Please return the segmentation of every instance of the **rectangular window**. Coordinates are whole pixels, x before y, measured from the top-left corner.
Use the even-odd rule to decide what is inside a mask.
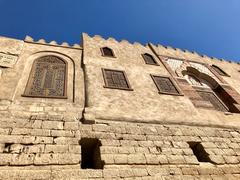
[[[170,77],[160,76],[151,75],[152,78],[159,91],[159,93],[165,94],[178,95],[182,95],[180,91],[177,87],[176,85]]]
[[[128,90],[132,90],[128,81],[126,75],[124,71],[117,70],[103,69],[102,70],[105,83],[105,86],[103,87],[118,89]]]
[[[216,110],[225,112],[228,111],[227,109],[219,99],[213,92],[203,91],[199,91],[199,90],[197,91],[198,93],[204,101],[209,101],[213,106]]]

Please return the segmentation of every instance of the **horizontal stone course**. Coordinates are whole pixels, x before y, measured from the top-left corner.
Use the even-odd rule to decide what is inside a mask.
[[[151,178],[163,179],[168,177],[177,178],[185,178],[202,177],[215,179],[225,174],[235,174],[240,173],[239,169],[240,157],[240,143],[234,130],[214,130],[214,133],[208,133],[209,129],[183,126],[179,129],[174,125],[160,125],[145,127],[141,127],[149,125],[142,124],[130,125],[122,123],[121,125],[109,124],[103,124],[87,125],[76,122],[57,120],[44,119],[44,117],[29,120],[39,122],[40,128],[34,128],[29,124],[26,126],[22,125],[12,128],[4,128],[0,129],[1,136],[0,137],[0,167],[24,167],[29,168],[34,166],[39,167],[63,166],[68,167],[78,165],[79,170],[62,169],[61,171],[50,171],[51,177],[66,177],[67,171],[72,173],[68,176],[75,178],[80,177],[84,179],[93,178],[100,179],[127,178],[125,179],[140,178]],[[104,170],[93,170],[89,171],[80,169],[81,165],[81,150],[80,139],[85,138],[98,138],[101,143],[100,147],[101,159],[104,163]],[[201,142],[211,161],[206,163],[198,161],[188,143],[190,141]]]

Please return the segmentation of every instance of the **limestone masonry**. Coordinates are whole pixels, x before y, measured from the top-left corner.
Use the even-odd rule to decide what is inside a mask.
[[[125,40],[119,42],[112,38],[105,39],[100,36],[91,37],[83,32],[81,45],[70,46],[66,42],[60,45],[53,41],[48,43],[44,40],[34,41],[29,35],[23,40],[0,37],[0,179],[19,179],[23,180],[28,179],[137,179],[145,180],[152,179],[158,180],[203,179],[217,180],[222,179],[240,179],[240,65],[234,62],[212,58],[193,52],[149,43],[145,46],[138,43],[132,44]]]

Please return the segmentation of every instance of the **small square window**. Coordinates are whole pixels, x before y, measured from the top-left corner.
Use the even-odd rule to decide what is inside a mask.
[[[128,81],[126,75],[124,71],[117,70],[103,69],[102,70],[105,83],[105,86],[103,87],[118,89],[128,90],[132,90]]]
[[[111,57],[115,57],[114,53],[112,49],[107,47],[103,47],[102,49],[101,47],[102,56]]]
[[[164,94],[178,95],[182,95],[181,91],[178,89],[176,85],[170,77],[163,76],[159,76],[151,75],[152,78],[159,91],[159,93]]]
[[[143,54],[142,55],[142,56],[146,64],[154,65],[158,65],[158,64],[154,58],[153,57],[153,56],[147,53]]]

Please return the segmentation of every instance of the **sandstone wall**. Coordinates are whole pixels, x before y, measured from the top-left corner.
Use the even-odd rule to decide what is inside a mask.
[[[239,130],[192,126],[180,126],[163,124],[163,125],[135,123],[119,123],[106,121],[102,124],[86,125],[73,120],[69,121],[56,117],[48,118],[39,116],[35,116],[30,119],[7,119],[1,118],[0,141],[0,179],[107,179],[118,179],[122,178],[129,179],[240,179],[240,170],[239,166],[240,158],[240,134]],[[104,163],[104,169],[81,169],[81,147],[79,143],[82,138],[95,138],[99,139],[101,143],[100,150],[100,156]],[[199,162],[189,146],[188,142],[200,142],[210,158],[211,162]]]
[[[240,126],[239,120],[240,115],[235,113],[225,113],[212,110],[195,107],[187,95],[179,96],[160,94],[150,75],[157,75],[172,76],[167,70],[156,55],[160,56],[169,56],[179,58],[183,58],[194,61],[211,64],[210,59],[200,57],[199,55],[188,52],[185,53],[179,50],[168,49],[163,47],[155,47],[156,56],[150,47],[136,43],[132,44],[126,41],[119,42],[111,38],[106,40],[99,36],[90,37],[86,34],[83,35],[84,59],[84,69],[86,77],[87,107],[86,106],[85,116],[94,121],[101,121],[101,119],[105,119],[121,121],[138,122],[152,122],[163,123],[165,122],[177,124],[190,124],[212,126]],[[115,89],[104,88],[104,81],[102,73],[102,68],[125,71],[133,91],[127,91]],[[232,77],[223,77],[231,85],[238,80],[237,69],[239,65],[235,63],[223,62],[219,61],[217,64],[225,70],[223,65],[227,64],[226,72]],[[145,63],[142,57],[142,53],[147,53],[152,54],[160,66],[150,65]],[[114,51],[116,58],[103,57],[100,48],[109,47]],[[234,87],[239,90],[237,83]],[[230,69],[235,72],[230,72]]]
[[[16,117],[24,117],[28,118],[32,115],[42,114],[51,116],[52,115],[65,116],[65,117],[81,119],[84,103],[84,86],[83,73],[81,66],[82,50],[80,46],[71,47],[65,44],[61,45],[57,45],[56,43],[47,43],[43,40],[36,42],[29,38],[24,41],[7,40],[16,43],[14,44],[5,44],[0,51],[16,53],[18,57],[16,63],[11,67],[2,69],[2,75],[0,79],[1,83],[0,102],[0,110],[2,115],[8,115],[9,113]],[[34,60],[40,57],[46,56],[51,55],[61,58],[67,62],[67,99],[47,98],[37,98],[23,97],[23,96],[32,67]],[[7,38],[2,38],[0,42],[5,42]],[[12,50],[15,46],[16,52]]]
[[[177,96],[160,94],[149,74],[156,75],[172,76],[162,62],[162,57],[168,56],[216,65],[224,69],[230,76],[218,80],[223,84],[228,84],[238,92],[240,92],[238,71],[239,65],[237,64],[199,56],[199,54],[150,45],[144,46],[138,43],[132,44],[126,41],[119,42],[111,38],[106,40],[98,36],[90,37],[83,33],[83,49],[79,46],[59,45],[55,42],[47,43],[43,40],[33,41],[29,36],[23,41],[5,38],[0,38],[0,53],[10,57],[18,57],[11,60],[12,65],[3,64],[0,58],[0,68],[1,72],[0,81],[0,179],[154,179],[240,179],[240,146],[239,113],[229,113],[195,107],[187,95]],[[45,55],[54,55],[63,59],[68,63],[67,84],[67,99],[41,98],[24,97],[23,95],[34,60]],[[124,70],[133,91],[104,88],[102,68],[120,70]],[[96,147],[100,146],[99,151],[93,152],[94,161],[100,167],[96,168],[85,169],[84,162],[95,148],[92,144],[85,147],[83,141],[87,142],[91,140],[97,141]],[[106,47],[113,48],[116,58],[102,57],[100,47]],[[155,59],[160,66],[146,64],[141,55],[149,52]],[[194,149],[193,144],[200,144],[200,150]]]

